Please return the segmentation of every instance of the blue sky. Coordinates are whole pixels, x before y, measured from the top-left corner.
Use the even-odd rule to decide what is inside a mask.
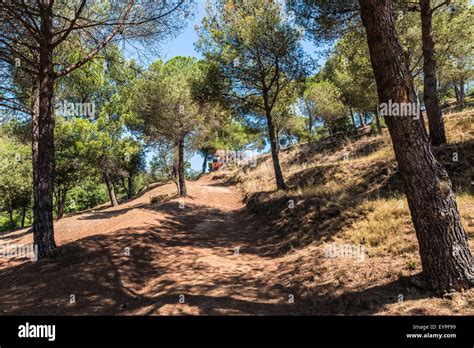
[[[203,58],[201,54],[195,50],[194,43],[198,41],[198,36],[195,30],[195,25],[201,25],[202,18],[205,16],[205,8],[206,0],[196,0],[196,7],[194,17],[192,21],[188,22],[186,29],[181,32],[178,36],[163,45],[162,50],[162,58],[166,60],[170,59],[176,56],[191,56],[199,58]]]
[[[201,54],[195,50],[194,43],[197,42],[198,38],[195,28],[196,25],[200,25],[202,19],[205,15],[205,10],[206,0],[196,0],[196,6],[194,18],[188,23],[186,28],[174,38],[163,44],[161,51],[161,59],[168,60],[176,56],[192,56],[198,58],[202,58]],[[309,41],[304,41],[303,46],[307,54],[308,54],[316,60],[317,54],[315,53],[320,51]],[[196,154],[190,160],[192,168],[195,170],[201,170],[203,159],[201,156]],[[320,65],[324,64],[324,58],[321,58],[316,61]],[[147,163],[151,158],[153,153],[148,153],[147,158]]]

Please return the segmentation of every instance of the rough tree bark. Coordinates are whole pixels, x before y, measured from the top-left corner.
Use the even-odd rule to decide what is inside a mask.
[[[39,108],[39,82],[35,81],[32,88],[32,98],[31,105],[32,115],[31,113],[32,121],[32,160],[33,188],[37,186],[37,178],[38,148],[39,128],[38,130]],[[37,199],[35,190],[33,190],[33,229],[34,227],[34,206]]]
[[[202,173],[204,174],[206,172],[207,168],[208,157],[209,155],[206,151],[204,154],[204,159],[202,167]]]
[[[456,103],[458,107],[459,104],[459,89],[456,81],[454,79],[452,82],[452,85],[454,89],[456,98]]]
[[[355,121],[355,117],[353,112],[352,107],[349,107],[350,113],[351,118],[353,126],[355,127],[353,128],[357,130],[357,126]]]
[[[270,112],[267,112],[266,116],[267,120],[269,136],[270,144],[271,148],[272,160],[274,168],[276,184],[277,185],[277,189],[282,190],[287,190],[287,186],[285,183],[280,164],[279,160],[278,151],[277,136],[275,126],[272,119]]]
[[[21,221],[20,226],[22,229],[25,225],[26,211],[27,208],[26,205],[24,205],[22,206],[21,215]]]
[[[446,143],[446,138],[443,119],[438,99],[437,92],[436,62],[435,57],[435,46],[432,29],[432,15],[431,0],[420,0],[420,5],[422,29],[423,68],[424,76],[424,102],[426,109],[428,121],[429,132],[432,144],[436,146]]]
[[[187,196],[186,183],[185,176],[185,172],[184,145],[184,137],[182,137],[178,143],[178,174],[179,188],[179,192],[181,196]]]
[[[126,183],[123,177],[121,177],[121,182],[122,186],[126,192],[128,200],[132,198],[134,193],[133,190],[133,177],[129,177],[131,176],[129,174],[127,177],[127,181]]]
[[[464,108],[465,106],[465,92],[464,83],[464,79],[461,79],[459,85],[459,100],[458,107],[460,108]]]
[[[277,155],[279,155],[281,147],[280,144],[280,131],[276,129],[275,130],[275,137],[276,151]]]
[[[459,290],[471,287],[474,282],[473,258],[468,245],[468,240],[462,225],[451,183],[446,171],[434,157],[430,142],[423,130],[421,121],[410,117],[386,117],[386,122],[392,139],[394,151],[403,180],[408,202],[418,241],[424,277],[432,290],[437,294],[454,289]],[[392,0],[359,0],[362,19],[366,30],[372,65],[376,79],[379,99],[380,103],[386,103],[390,100],[396,103],[416,103],[415,92],[395,28],[392,10],[393,5]]]
[[[133,197],[134,195],[134,191],[133,178],[130,174],[127,178],[128,189],[127,192],[127,196],[129,199]]]
[[[361,128],[364,128],[366,126],[365,121],[365,115],[364,117],[363,113],[359,112],[358,114],[361,125]]]
[[[59,190],[55,190],[55,194],[57,209],[57,216],[58,220],[62,218],[64,214],[65,206],[67,195],[68,190],[66,189],[62,190],[58,189]]]
[[[122,186],[126,192],[127,196],[127,198],[131,198],[131,196],[129,192],[129,189],[123,177],[122,176],[120,180],[122,185]]]
[[[37,112],[33,112],[33,150],[33,159],[37,162],[33,165],[34,177],[34,199],[33,214],[34,218],[33,227],[34,243],[38,249],[38,258],[55,257],[57,253],[54,237],[53,214],[54,161],[54,124],[53,101],[54,79],[52,45],[52,4],[48,1],[43,1],[39,7],[41,24],[40,23],[41,37],[39,51],[39,75],[38,85],[39,91]]]
[[[378,133],[381,133],[382,129],[380,118],[378,107],[378,105],[376,105],[374,109],[374,116],[376,123],[376,125]]]
[[[16,224],[14,220],[13,213],[13,208],[10,206],[8,209],[8,213],[10,221],[10,228],[13,229],[16,227]]]
[[[64,215],[65,206],[66,198],[66,194],[62,194],[61,197],[60,202],[58,204],[58,220],[62,218]]]
[[[307,99],[303,99],[306,110],[308,114],[308,130],[310,135],[312,134],[313,130],[313,116],[310,108],[306,100]]]
[[[452,83],[455,92],[456,98],[456,107],[461,108],[463,108],[465,105],[464,99],[465,97],[464,85],[464,81],[462,78],[459,83],[458,85],[458,82],[454,80]]]
[[[112,206],[114,207],[119,205],[117,200],[114,186],[109,174],[110,173],[104,172],[103,171],[103,175],[104,181],[106,185],[110,200]]]

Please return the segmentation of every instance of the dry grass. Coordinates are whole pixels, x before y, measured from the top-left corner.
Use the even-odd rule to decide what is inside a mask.
[[[265,223],[263,230],[270,236],[265,242],[268,255],[281,258],[281,283],[296,284],[303,296],[309,297],[321,313],[340,314],[473,314],[474,290],[470,290],[448,299],[434,298],[429,293],[421,292],[409,282],[412,276],[422,271],[416,238],[389,136],[386,130],[381,135],[370,135],[342,142],[334,147],[305,144],[281,151],[280,158],[285,178],[291,189],[286,192],[276,191],[271,158],[267,155],[260,157],[256,168],[245,167],[240,170],[227,171],[211,174],[214,178],[238,185],[245,195],[247,204]],[[448,144],[434,150],[436,155],[449,172],[457,193],[457,200],[464,226],[473,247],[474,231],[474,185],[470,185],[474,178],[474,110],[445,115]],[[342,245],[363,246],[367,257],[363,263],[350,259],[324,258],[325,248],[333,244]],[[294,208],[290,209],[287,203],[294,200]],[[404,301],[398,302],[398,294],[403,294]],[[328,299],[336,296],[338,300],[333,303]],[[453,160],[453,152],[457,152],[457,161]],[[340,300],[346,296],[348,301]]]
[[[379,256],[388,254],[393,255],[397,255],[415,251],[417,247],[413,229],[410,218],[410,214],[407,207],[407,203],[405,199],[380,199],[380,200],[363,203],[361,209],[365,211],[367,215],[364,219],[357,221],[348,228],[345,232],[347,237],[352,243],[365,245],[368,248],[369,256]]]
[[[462,143],[466,141],[472,141],[474,137],[474,124],[473,120],[474,114],[474,110],[470,110],[450,115],[447,118],[449,121],[445,123],[446,132],[447,138],[448,143],[453,144],[457,144]]]
[[[150,202],[153,206],[154,205],[162,203],[167,202],[177,197],[177,194],[175,193],[173,194],[165,194],[153,196],[150,197]]]

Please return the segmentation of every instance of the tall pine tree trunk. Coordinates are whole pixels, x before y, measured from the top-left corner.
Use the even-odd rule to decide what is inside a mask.
[[[365,121],[365,116],[362,114],[364,113],[358,112],[359,119],[361,124],[361,128],[364,128],[366,126]]]
[[[431,146],[420,121],[410,117],[386,117],[386,122],[392,139],[394,151],[403,180],[406,194],[419,245],[423,273],[431,289],[438,294],[449,290],[470,288],[474,282],[473,258],[468,245],[468,240],[462,225],[451,183],[446,170],[435,159]],[[390,100],[395,103],[416,103],[416,97],[414,89],[395,27],[392,0],[359,0],[362,19],[366,30],[372,65],[376,79],[379,99],[380,103],[386,103]]]
[[[185,177],[185,172],[184,145],[184,137],[182,137],[178,143],[178,173],[179,191],[181,196],[187,196],[186,182]]]
[[[305,106],[308,114],[308,130],[310,135],[312,135],[313,129],[313,116],[310,108],[306,100],[307,99],[303,99],[304,103]]]
[[[33,160],[37,162],[33,165],[34,173],[34,201],[33,212],[34,220],[33,225],[34,243],[38,249],[38,258],[55,257],[57,253],[54,237],[53,214],[54,163],[54,120],[53,105],[54,83],[52,35],[52,6],[49,1],[43,1],[39,7],[41,23],[41,39],[39,51],[39,78],[38,83],[39,93],[37,114],[33,111],[33,118],[37,117],[32,124],[36,128],[33,132]]]
[[[127,178],[128,189],[127,192],[127,196],[129,199],[133,197],[134,195],[133,177],[134,176],[130,175]]]
[[[272,159],[273,164],[277,189],[281,190],[285,190],[287,189],[282,172],[281,168],[278,154],[279,150],[278,149],[276,129],[273,123],[272,118],[270,112],[266,113],[268,128]]]
[[[435,45],[432,30],[432,17],[431,0],[420,0],[421,19],[422,27],[423,70],[424,74],[424,102],[426,109],[428,120],[429,132],[432,144],[436,146],[446,143],[446,139],[445,130],[436,90],[437,88],[436,66],[435,53]]]
[[[454,80],[453,79],[452,85],[454,89],[456,98],[456,106],[458,106],[459,108],[460,102],[460,93],[459,88],[456,81]]]
[[[66,189],[60,190],[62,189],[57,189],[56,191],[55,189],[55,194],[57,210],[57,218],[58,220],[62,218],[64,214],[65,206],[67,195],[67,191]]]
[[[350,113],[351,118],[354,129],[357,129],[357,126],[355,121],[355,117],[353,112],[352,107],[349,107]]]
[[[464,79],[462,79],[460,80],[459,89],[459,106],[460,108],[464,108],[465,106],[465,92]]]
[[[10,228],[13,229],[16,227],[16,224],[14,220],[13,213],[13,209],[10,205],[8,208],[8,213],[10,221]]]
[[[280,135],[279,131],[275,129],[275,136],[276,152],[278,156],[280,152]]]
[[[106,185],[110,200],[111,204],[113,207],[118,206],[118,200],[117,200],[114,186],[109,174],[105,171],[104,170],[103,175],[104,181]]]
[[[380,133],[381,133],[382,129],[380,118],[378,107],[377,104],[374,109],[374,117],[376,122],[377,132]]]
[[[65,190],[61,193],[60,198],[60,202],[58,212],[58,219],[62,218],[64,215],[65,207],[67,196],[67,190]]]
[[[36,81],[33,86],[32,93],[32,101],[31,105],[32,115],[31,114],[32,120],[32,172],[33,176],[32,180],[33,188],[33,228],[34,226],[34,206],[37,199],[35,187],[37,186],[38,179],[37,178],[38,173],[37,169],[38,157],[38,146],[39,132],[38,128],[39,112],[39,83]]]
[[[25,225],[26,211],[27,208],[26,205],[24,205],[22,206],[21,215],[21,221],[20,226],[22,229]]]
[[[207,169],[207,165],[208,157],[209,156],[207,152],[205,153],[204,154],[204,159],[202,167],[202,171],[203,175],[205,173]]]
[[[131,194],[130,196],[129,191],[127,184],[126,184],[124,179],[122,176],[120,180],[122,185],[122,186],[126,192],[127,196],[127,198],[131,198]]]

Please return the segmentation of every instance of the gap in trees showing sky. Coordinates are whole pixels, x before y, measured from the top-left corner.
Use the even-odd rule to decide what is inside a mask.
[[[198,40],[198,35],[195,29],[196,26],[200,26],[202,20],[206,13],[206,0],[197,0],[195,8],[194,17],[190,20],[185,29],[173,38],[164,43],[159,49],[160,57],[156,57],[152,60],[147,59],[147,65],[160,58],[166,61],[171,59],[176,56],[190,56],[199,59],[204,57],[195,49],[194,45]],[[310,41],[305,39],[302,43],[304,49],[309,56],[315,60],[317,66],[323,66],[326,60],[324,53],[328,48],[328,46],[322,47],[317,47]],[[190,160],[192,170],[202,170],[203,157],[198,154],[194,154]],[[147,163],[149,163],[153,156],[153,151],[148,151],[146,159]],[[133,47],[130,47],[126,49],[132,58],[133,56]],[[270,150],[268,144],[262,152],[267,152]]]

